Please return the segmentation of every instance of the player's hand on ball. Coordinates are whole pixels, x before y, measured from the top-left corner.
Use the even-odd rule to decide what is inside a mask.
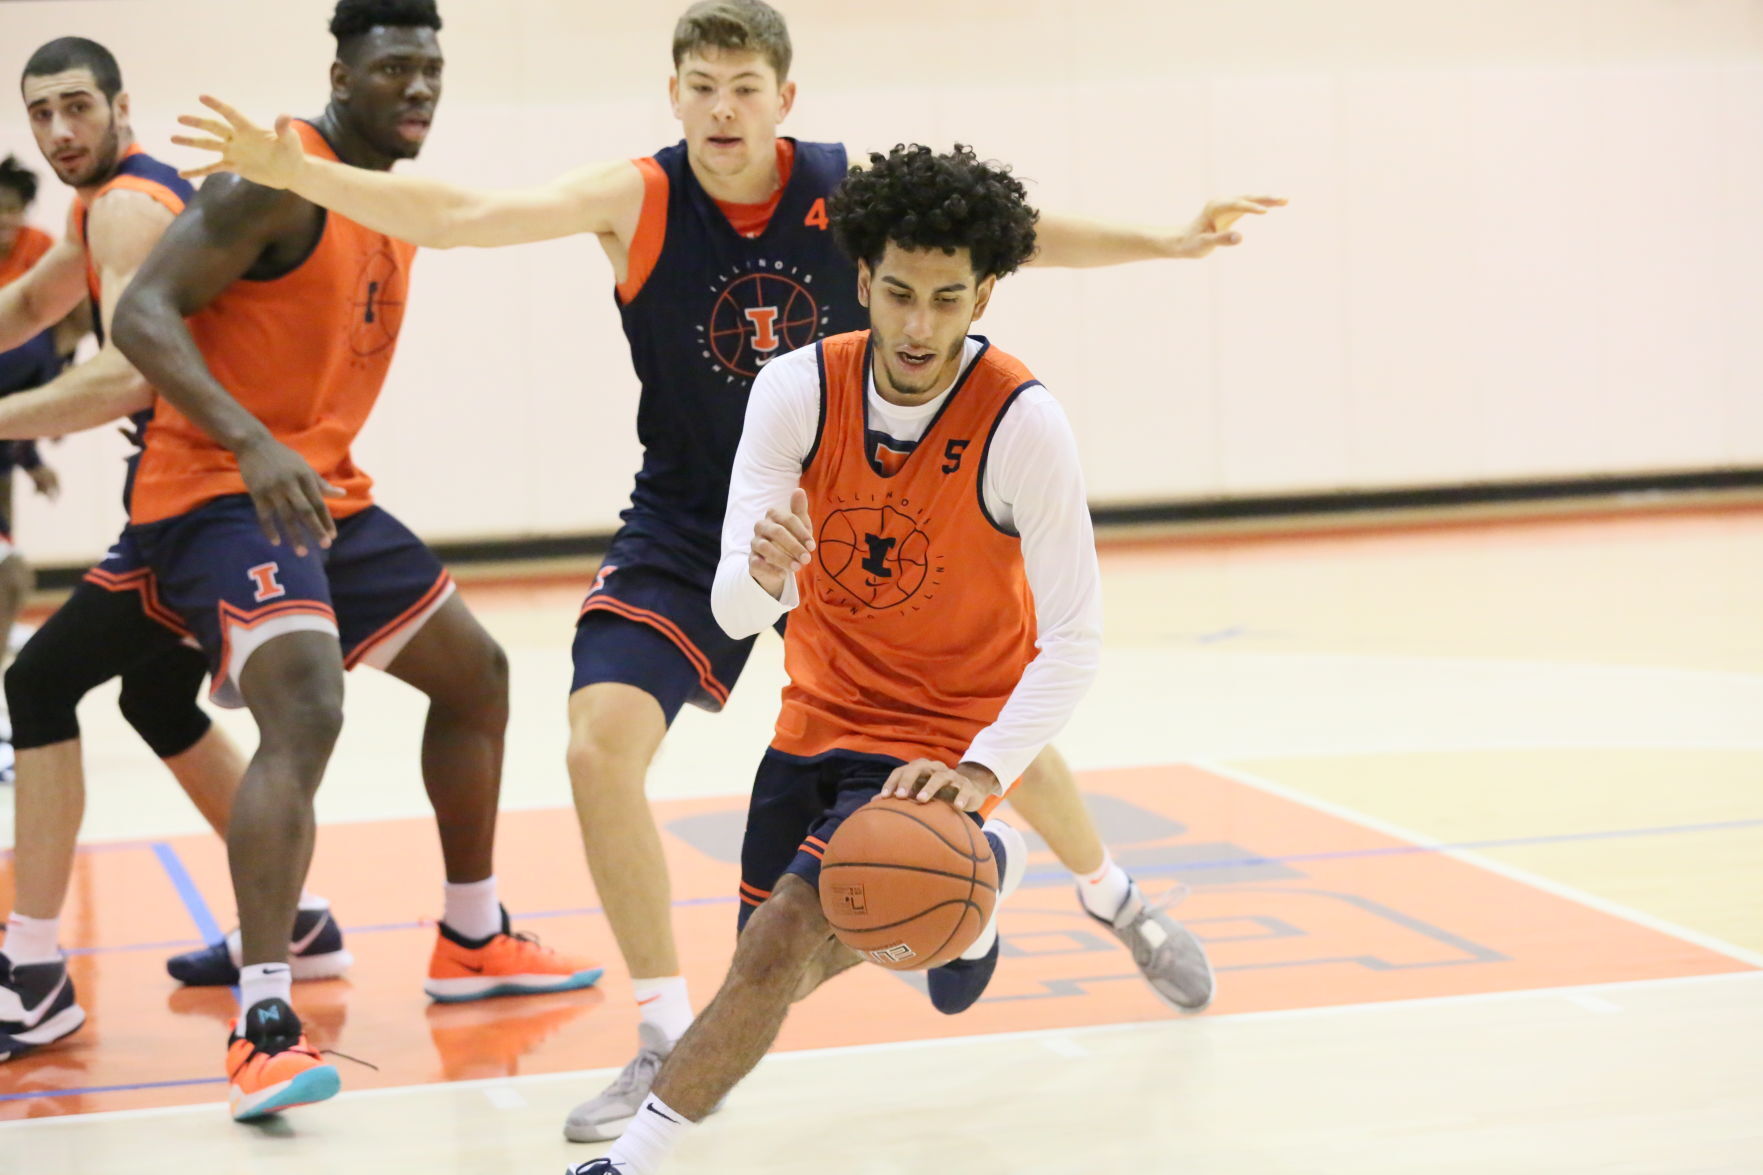
[[[195,179],[222,171],[231,171],[252,182],[271,188],[284,189],[291,187],[305,160],[304,146],[288,115],[278,117],[273,131],[258,127],[238,111],[219,99],[204,95],[200,100],[206,106],[220,114],[225,121],[185,114],[178,119],[180,124],[207,132],[211,137],[173,136],[172,143],[212,152],[221,157],[214,163],[180,172],[185,179]]]
[[[792,494],[788,511],[773,509],[756,525],[749,556],[749,568],[752,578],[775,599],[782,599],[786,586],[795,573],[809,565],[815,545],[811,519],[808,512],[806,492],[798,487]]]
[[[977,764],[964,763],[955,769],[935,760],[919,759],[895,769],[884,784],[879,794],[882,798],[895,797],[927,803],[941,794],[959,811],[976,811],[990,798],[1000,793],[998,780],[990,770]]]
[[[1287,198],[1271,196],[1244,196],[1229,199],[1209,201],[1182,236],[1176,241],[1173,256],[1194,259],[1206,257],[1216,248],[1234,246],[1242,242],[1242,234],[1232,231],[1232,226],[1245,215],[1263,215],[1270,209],[1287,205]]]

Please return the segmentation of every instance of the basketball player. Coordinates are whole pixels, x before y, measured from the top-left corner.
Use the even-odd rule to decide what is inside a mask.
[[[181,623],[160,605],[148,571],[126,533],[25,646],[5,679],[19,753],[15,808],[15,898],[0,955],[0,1061],[66,1036],[85,1021],[58,946],[59,920],[71,874],[85,799],[77,705],[91,688],[120,675],[122,713],[172,772],[207,820],[223,836],[245,758],[196,703],[206,664],[200,653],[183,645]],[[60,38],[39,48],[27,62],[21,83],[27,116],[47,162],[77,194],[68,233],[0,295],[0,346],[35,336],[92,296],[98,309],[93,321],[101,340],[121,291],[190,195],[190,186],[135,145],[120,68],[104,46],[82,38]],[[61,436],[135,413],[136,431],[150,414],[153,392],[114,347],[107,342],[95,357],[34,390],[0,399],[0,438]],[[303,894],[295,967],[303,979],[340,974],[350,960],[324,900]],[[236,983],[237,969],[222,943],[216,959],[213,949],[172,960],[173,974],[192,982]]]
[[[859,958],[832,937],[818,898],[819,850],[846,817],[878,794],[930,799],[940,793],[969,813],[1006,791],[1072,714],[1099,666],[1100,580],[1075,438],[1058,405],[1024,365],[968,331],[986,310],[997,283],[1034,253],[1036,216],[1019,181],[960,146],[944,156],[915,145],[876,156],[828,202],[835,237],[856,261],[870,329],[832,337],[770,363],[754,385],[732,477],[712,606],[731,636],[752,634],[792,612],[784,641],[788,681],[774,739],[757,773],[742,856],[743,890],[756,896],[722,989],[662,1065],[649,1096],[608,1157],[577,1166],[576,1175],[653,1175],[678,1142],[767,1052],[792,1002]],[[999,951],[995,921],[966,953],[969,1005],[989,978]],[[1000,858],[1000,902],[1021,876],[1021,843],[988,822],[987,834]],[[858,543],[859,558],[827,541],[837,534]]]
[[[501,246],[584,233],[596,234],[614,269],[617,300],[642,388],[637,431],[646,451],[627,511],[577,619],[568,760],[577,811],[594,883],[631,974],[642,1021],[640,1053],[608,1090],[572,1113],[565,1132],[578,1142],[613,1138],[634,1113],[658,1065],[693,1016],[671,928],[668,878],[659,834],[644,798],[644,776],[673,719],[686,702],[718,710],[746,663],[754,638],[731,639],[714,623],[709,600],[728,482],[748,388],[761,366],[824,335],[863,327],[854,269],[831,240],[825,202],[848,170],[845,146],[780,138],[777,130],[795,102],[789,35],[781,15],[760,0],[707,0],[687,10],[675,29],[670,97],[686,138],[648,158],[584,166],[543,187],[511,191],[475,190],[425,178],[364,172],[309,157],[287,119],[261,130],[222,101],[203,99],[221,118],[181,119],[208,134],[175,141],[219,152],[221,160],[190,175],[229,169],[267,186],[282,188],[423,247]],[[1029,772],[1014,802],[1078,878],[1083,907],[1121,937],[1161,997],[1187,1010],[1210,999],[1211,974],[1181,969],[1188,954],[1169,945],[1187,933],[1147,903],[1129,877],[1110,860],[1063,761],[1050,749]],[[1200,257],[1240,239],[1230,225],[1284,201],[1263,198],[1215,202],[1184,232],[1049,218],[1042,228],[1039,262],[1059,266],[1107,265],[1160,257]]]
[[[454,593],[451,578],[419,539],[371,501],[371,479],[354,464],[349,451],[381,388],[395,345],[414,248],[287,193],[226,176],[205,186],[147,259],[115,313],[116,343],[160,396],[139,462],[131,507],[132,526],[165,601],[203,646],[220,704],[249,707],[261,737],[236,799],[227,843],[242,932],[241,1013],[225,1059],[233,1117],[244,1121],[334,1095],[339,1074],[310,1048],[289,1001],[288,943],[314,837],[313,799],[340,727],[344,669],[362,663],[382,668],[429,697],[421,770],[436,816],[446,868],[445,909],[424,990],[441,1002],[581,988],[601,974],[511,932],[493,877],[493,844],[507,710],[507,658]],[[385,170],[422,149],[441,93],[440,20],[432,0],[341,0],[330,27],[338,42],[325,113],[297,127],[308,151],[352,168]]]

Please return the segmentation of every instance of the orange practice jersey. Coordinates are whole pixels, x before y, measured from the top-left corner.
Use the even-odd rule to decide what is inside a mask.
[[[404,313],[408,274],[416,248],[329,212],[317,247],[293,272],[269,281],[238,280],[187,322],[213,376],[281,442],[298,452],[324,480],[346,492],[327,501],[333,517],[347,517],[370,506],[372,481],[352,460],[350,448],[376,402],[392,359]],[[220,496],[247,492],[233,455],[162,398],[149,428],[133,494],[133,522],[147,523],[182,514]],[[298,122],[307,153],[333,161],[337,156],[314,127]]]
[[[102,305],[100,272],[86,244],[90,207],[105,194],[116,190],[138,191],[150,197],[176,215],[181,213],[186,203],[185,193],[190,186],[177,177],[174,170],[146,156],[139,144],[130,147],[120,158],[118,172],[93,192],[79,197],[71,210],[70,232],[86,247],[87,286],[97,321],[102,322],[97,309]],[[138,172],[129,166],[134,161]]]
[[[0,288],[24,276],[52,246],[53,240],[49,235],[34,227],[24,226],[19,229],[13,246],[7,254],[0,257]]]
[[[1018,360],[988,346],[974,362],[914,450],[888,474],[878,471],[864,449],[869,332],[830,337],[819,345],[823,401],[820,433],[802,479],[816,527],[817,548],[812,566],[798,578],[802,604],[790,615],[786,633],[787,684],[773,746],[789,755],[812,756],[837,749],[958,763],[980,730],[994,722],[1035,654],[1036,620],[1017,537],[994,524],[982,503],[983,475],[990,438],[1016,393],[1037,382]]]

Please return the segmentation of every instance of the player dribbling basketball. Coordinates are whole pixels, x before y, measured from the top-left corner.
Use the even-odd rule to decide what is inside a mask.
[[[904,146],[850,176],[828,205],[837,239],[856,261],[870,327],[774,359],[755,382],[734,467],[712,600],[718,622],[735,638],[752,634],[791,612],[786,638],[787,683],[774,739],[756,775],[742,855],[742,935],[722,990],[667,1057],[641,1110],[607,1157],[573,1168],[575,1175],[652,1175],[691,1125],[705,1117],[770,1048],[791,1003],[860,958],[832,937],[817,893],[823,847],[844,820],[876,796],[946,797],[973,816],[1012,784],[1070,717],[1096,672],[1100,642],[1100,580],[1075,439],[1058,405],[1024,365],[967,330],[985,311],[997,282],[1034,253],[1036,217],[1018,180],[961,147],[943,154]],[[999,959],[995,919],[932,988],[943,1011],[960,1011],[980,997]],[[1020,835],[994,819],[984,830],[1001,868],[1000,900],[1020,882],[1025,855]]]

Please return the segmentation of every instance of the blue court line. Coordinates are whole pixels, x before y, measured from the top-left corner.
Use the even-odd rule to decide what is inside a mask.
[[[214,1084],[225,1084],[226,1077],[211,1077],[100,1087],[87,1087],[0,1094],[0,1102],[76,1096]]]
[[[1403,844],[1370,849],[1343,850],[1276,856],[1254,856],[1185,862],[1169,865],[1135,867],[1135,872],[1150,875],[1174,875],[1192,871],[1236,868],[1324,861],[1370,858],[1636,838],[1736,830],[1763,827],[1763,817],[1728,821],[1576,833],[1554,834],[1426,844]],[[1064,879],[1069,875],[1063,871],[1045,871],[1026,875],[1024,881],[1045,884]]]
[[[204,940],[210,942],[219,940],[223,934],[196,885],[174,848],[168,842],[152,842],[153,850]]]

